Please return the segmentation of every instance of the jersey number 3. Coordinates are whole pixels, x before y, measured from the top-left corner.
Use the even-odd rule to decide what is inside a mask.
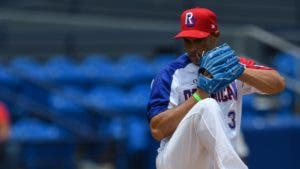
[[[232,129],[234,129],[236,126],[236,113],[233,111],[228,112],[228,115],[227,115],[229,119],[228,126]]]

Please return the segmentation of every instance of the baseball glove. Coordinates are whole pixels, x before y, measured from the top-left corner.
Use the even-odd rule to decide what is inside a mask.
[[[199,69],[199,80],[198,87],[202,89],[211,94],[216,92],[222,89],[228,85],[233,81],[239,77],[245,70],[244,65],[240,64],[239,59],[236,55],[234,51],[230,46],[225,43],[225,44],[215,48],[210,51],[206,52],[199,61],[200,68]]]

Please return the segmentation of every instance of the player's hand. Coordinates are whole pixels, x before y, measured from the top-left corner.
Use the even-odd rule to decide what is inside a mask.
[[[210,51],[206,52],[199,61],[200,68],[199,69],[199,80],[198,87],[202,89],[211,94],[216,92],[222,89],[236,79],[243,73],[245,69],[243,65],[239,63],[239,59],[232,48],[228,45],[224,44],[220,46],[215,48]]]

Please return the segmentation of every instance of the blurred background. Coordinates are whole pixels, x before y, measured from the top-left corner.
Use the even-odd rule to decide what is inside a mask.
[[[229,43],[241,55],[255,60],[262,64],[276,68],[286,79],[287,87],[284,92],[273,96],[249,95],[244,98],[242,128],[248,148],[243,152],[250,169],[257,169],[300,169],[300,97],[300,0],[255,0],[249,1],[229,0],[222,2],[215,0],[190,1],[154,0],[133,0],[127,1],[109,0],[33,0],[29,1],[19,0],[0,0],[0,101],[0,168],[7,169],[155,169],[155,159],[158,143],[151,138],[146,117],[146,106],[149,94],[151,80],[162,67],[184,52],[181,40],[174,40],[173,37],[179,29],[179,16],[184,9],[196,6],[208,7],[217,13],[222,41]]]

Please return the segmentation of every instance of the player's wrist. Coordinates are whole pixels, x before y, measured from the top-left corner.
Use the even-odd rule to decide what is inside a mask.
[[[202,100],[209,97],[209,94],[207,92],[200,88],[197,88],[196,93],[195,91],[196,96],[197,94],[201,99]]]
[[[245,80],[249,78],[248,76],[249,72],[249,68],[248,70],[244,65],[244,69],[242,73],[238,78],[238,80],[240,80],[244,82]]]

